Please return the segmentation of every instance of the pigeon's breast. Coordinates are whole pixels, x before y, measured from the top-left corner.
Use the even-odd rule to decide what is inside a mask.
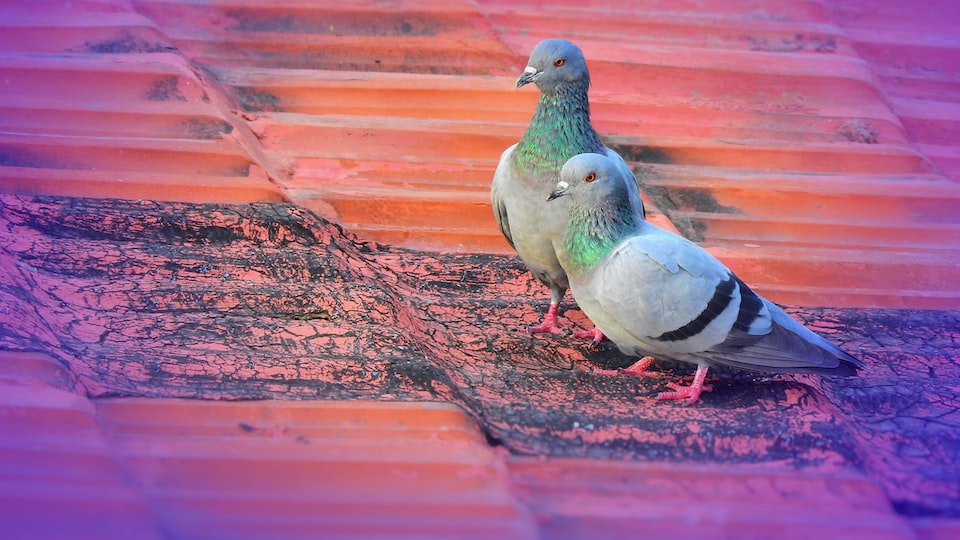
[[[569,202],[562,198],[547,202],[549,191],[532,185],[517,186],[517,193],[504,202],[507,209],[514,246],[519,256],[533,273],[547,276],[549,280],[566,287],[566,275],[561,266],[557,257],[555,246],[561,243],[565,228]]]

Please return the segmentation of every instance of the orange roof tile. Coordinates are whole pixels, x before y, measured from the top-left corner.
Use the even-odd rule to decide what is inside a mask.
[[[319,4],[307,1],[84,0],[43,5],[20,0],[0,5],[0,480],[0,523],[8,537],[436,537],[573,538],[657,532],[706,536],[951,538],[960,532],[960,477],[955,468],[960,240],[956,8],[954,2],[750,1],[519,4],[501,1]],[[521,137],[537,95],[512,83],[536,41],[558,34],[580,43],[590,63],[592,113],[597,130],[635,166],[654,222],[698,240],[756,288],[870,364],[860,379],[838,381],[728,373],[699,407],[683,408],[651,400],[667,378],[612,377],[587,371],[629,363],[608,344],[595,352],[566,338],[531,338],[516,331],[535,321],[544,292],[516,260],[491,219],[488,186],[500,152]],[[563,313],[575,328],[586,323],[579,310]]]
[[[838,475],[797,475],[744,470],[735,471],[659,464],[631,464],[559,459],[545,463],[527,458],[512,458],[508,463],[518,494],[534,510],[546,538],[636,537],[669,536],[683,530],[684,534],[713,538],[728,538],[749,532],[750,536],[784,538],[808,538],[815,536],[834,538],[912,538],[916,533],[908,521],[893,514],[883,494],[876,486],[861,478]]]

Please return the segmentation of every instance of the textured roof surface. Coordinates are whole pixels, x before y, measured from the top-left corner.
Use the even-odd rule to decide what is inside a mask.
[[[342,2],[330,8],[305,0],[22,1],[0,4],[0,526],[9,538],[559,538],[667,534],[728,537],[954,538],[960,532],[960,215],[960,6],[945,0],[912,5],[887,0],[585,3],[443,2]],[[523,135],[537,92],[513,84],[534,44],[551,35],[571,38],[585,51],[591,71],[593,121],[599,132],[634,165],[654,222],[699,241],[763,294],[871,366],[852,381],[711,371],[715,389],[693,408],[655,401],[652,396],[692,368],[663,362],[653,378],[591,373],[631,363],[607,342],[597,352],[569,337],[530,337],[518,331],[538,320],[548,296],[514,257],[491,217],[488,186],[500,152]],[[569,297],[562,314],[573,328],[587,322]]]

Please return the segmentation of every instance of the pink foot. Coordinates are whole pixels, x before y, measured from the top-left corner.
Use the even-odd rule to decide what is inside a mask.
[[[540,324],[527,328],[526,332],[530,334],[548,333],[557,334],[564,333],[563,329],[557,325],[558,313],[559,304],[551,303],[543,320]]]
[[[640,377],[646,375],[646,369],[651,365],[655,358],[645,356],[630,366],[624,368],[613,370],[593,370],[594,373],[600,374],[611,375],[627,374]]]
[[[670,399],[680,399],[685,400],[683,405],[693,405],[698,401],[701,393],[712,391],[712,386],[704,383],[704,381],[708,368],[704,366],[698,366],[694,379],[690,386],[685,386],[670,382],[667,386],[674,390],[670,392],[662,392],[655,397],[659,400]]]
[[[581,331],[575,331],[573,334],[575,338],[587,338],[591,339],[590,350],[597,350],[600,344],[603,340],[605,336],[599,328],[595,327],[591,330]]]

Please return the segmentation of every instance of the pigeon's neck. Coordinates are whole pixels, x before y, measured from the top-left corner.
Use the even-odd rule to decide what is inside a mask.
[[[604,146],[598,135],[591,125],[587,90],[588,84],[565,85],[553,92],[542,92],[536,109],[526,132],[515,150],[515,164],[524,171],[536,173],[541,172],[545,182],[554,183],[557,172],[570,157],[582,153],[602,153]]]
[[[564,235],[564,267],[568,274],[572,276],[583,274],[607,257],[610,252],[631,236],[637,233],[643,220],[631,209],[628,198],[624,196],[610,198],[595,206],[583,206],[574,202],[569,209],[569,222]]]

